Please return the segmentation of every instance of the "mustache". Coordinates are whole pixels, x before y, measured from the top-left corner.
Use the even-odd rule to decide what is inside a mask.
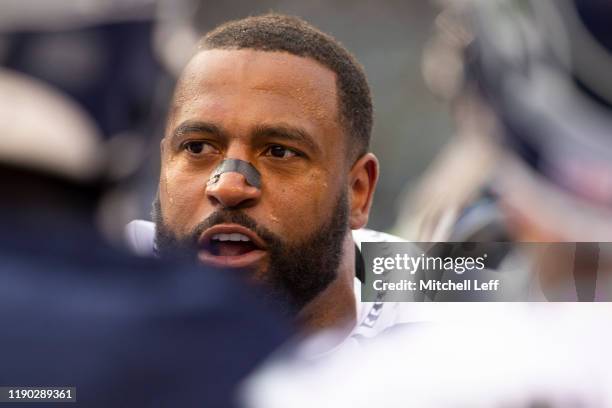
[[[278,245],[278,243],[282,242],[280,238],[266,228],[260,225],[252,218],[243,212],[238,210],[218,210],[209,216],[195,227],[192,233],[192,238],[195,244],[204,231],[216,225],[227,223],[236,224],[242,226],[251,230],[269,245]]]

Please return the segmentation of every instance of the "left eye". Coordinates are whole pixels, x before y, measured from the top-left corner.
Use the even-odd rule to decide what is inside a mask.
[[[203,154],[215,152],[215,148],[210,144],[206,142],[202,141],[189,141],[183,144],[183,149],[194,155],[198,155]]]
[[[298,155],[296,152],[291,149],[278,145],[274,145],[270,147],[269,147],[266,153],[270,156],[277,158],[287,158],[294,157]]]

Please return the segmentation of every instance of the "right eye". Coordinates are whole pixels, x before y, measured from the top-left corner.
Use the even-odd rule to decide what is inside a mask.
[[[208,153],[212,153],[216,151],[215,147],[208,143],[204,141],[188,141],[183,144],[183,148],[188,152],[192,154],[197,155]]]

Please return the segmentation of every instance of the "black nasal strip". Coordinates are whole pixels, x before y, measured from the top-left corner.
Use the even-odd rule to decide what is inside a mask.
[[[248,184],[259,189],[261,188],[261,176],[258,170],[250,163],[239,159],[225,159],[214,171],[207,183],[207,185],[212,185],[218,182],[222,174],[230,172],[236,172],[242,174],[245,178]]]

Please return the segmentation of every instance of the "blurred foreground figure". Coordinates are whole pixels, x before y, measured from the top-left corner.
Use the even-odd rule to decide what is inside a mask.
[[[609,243],[612,239],[612,141],[608,136],[612,128],[612,94],[607,73],[612,65],[612,4],[602,1],[537,1],[451,2],[437,20],[437,33],[425,54],[424,73],[432,89],[451,102],[458,135],[423,181],[398,229],[417,240],[542,242],[574,242],[549,253],[544,245],[535,246],[524,265],[511,265],[520,268],[538,267],[541,282],[549,300],[607,300],[610,296],[610,279],[603,280],[601,272],[612,272],[612,255]],[[563,282],[562,268],[572,264],[575,283]],[[558,293],[580,292],[572,298]]]
[[[610,319],[612,307],[606,306],[596,310],[567,304],[562,311],[558,308],[511,315],[499,320],[490,320],[485,323],[437,324],[410,331],[395,332],[377,338],[357,353],[335,354],[326,359],[306,364],[290,360],[277,361],[247,383],[243,396],[249,408],[311,407],[392,408],[412,407],[427,408],[456,408],[460,407],[491,408],[505,407],[512,408],[591,408],[612,407],[612,358],[608,350],[612,335],[608,326],[600,324]]]
[[[485,105],[489,107],[494,124],[491,131],[502,151],[502,157],[491,185],[492,194],[499,197],[499,206],[505,218],[508,232],[516,241],[610,241],[612,237],[612,141],[609,136],[612,129],[612,93],[608,73],[612,63],[612,4],[604,1],[533,1],[521,6],[518,2],[484,2],[478,10],[475,41],[467,49],[468,84],[472,83]],[[460,221],[455,236],[470,234]],[[481,119],[487,120],[485,111]]]
[[[0,73],[0,181],[3,191],[0,209],[0,321],[3,325],[0,341],[0,385],[15,387],[76,387],[77,406],[96,407],[127,406],[233,406],[234,385],[285,338],[284,326],[239,285],[214,271],[175,263],[135,258],[107,245],[96,232],[96,208],[106,188],[104,173],[107,157],[95,127],[85,114],[67,98],[42,83],[3,69]]]
[[[437,34],[431,42],[424,60],[424,74],[433,91],[450,101],[455,117],[458,140],[430,174],[416,195],[419,201],[439,210],[436,214],[423,214],[419,219],[428,221],[410,229],[415,239],[427,240],[435,230],[440,240],[477,240],[482,239],[548,242],[567,241],[609,241],[612,237],[612,140],[608,137],[612,127],[612,92],[607,74],[612,64],[612,4],[604,1],[544,1],[524,2],[504,1],[481,2],[476,10],[471,7],[474,2],[451,2],[437,20]],[[462,193],[452,194],[457,188],[451,175],[464,180],[459,185]]]

